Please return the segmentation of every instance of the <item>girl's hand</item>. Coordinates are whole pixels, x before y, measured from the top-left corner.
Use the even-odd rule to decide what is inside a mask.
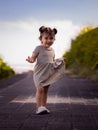
[[[29,57],[25,60],[31,63],[33,63],[35,61],[31,58],[33,57],[27,56]]]
[[[34,54],[32,54],[31,58],[29,55],[28,58],[25,60],[28,61],[30,63],[34,63],[36,59],[37,56]]]

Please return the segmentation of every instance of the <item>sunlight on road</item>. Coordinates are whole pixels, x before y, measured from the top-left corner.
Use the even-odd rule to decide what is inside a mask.
[[[97,98],[91,99],[81,98],[77,98],[63,97],[57,97],[59,96],[51,97],[52,96],[48,97],[47,103],[51,103],[56,104],[54,103],[59,103],[72,104],[70,103],[74,104],[78,104],[91,105],[98,105],[98,99]],[[35,103],[36,101],[35,102],[35,97],[29,96],[30,97],[22,96],[18,96],[18,97],[11,101],[11,103]]]

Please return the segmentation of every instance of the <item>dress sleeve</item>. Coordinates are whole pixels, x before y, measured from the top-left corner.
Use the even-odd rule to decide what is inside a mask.
[[[39,47],[38,46],[34,49],[33,54],[35,54],[37,57],[39,53]]]

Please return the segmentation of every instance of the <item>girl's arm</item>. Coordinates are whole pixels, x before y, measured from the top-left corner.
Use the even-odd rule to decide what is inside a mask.
[[[28,61],[30,63],[34,63],[36,59],[37,56],[34,54],[32,54],[31,58],[29,55],[28,58],[25,60]]]

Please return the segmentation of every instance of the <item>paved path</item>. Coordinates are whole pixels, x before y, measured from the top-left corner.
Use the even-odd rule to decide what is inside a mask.
[[[4,82],[0,82],[0,130],[98,130],[98,83],[96,83],[87,79],[77,78],[71,78],[69,75],[65,74],[63,78],[57,82],[50,86],[49,91],[47,107],[50,109],[51,113],[47,115],[35,115],[36,104],[35,103],[35,90],[34,83],[32,79],[32,72],[28,72],[30,73],[25,73],[21,75],[16,76],[7,80]]]

